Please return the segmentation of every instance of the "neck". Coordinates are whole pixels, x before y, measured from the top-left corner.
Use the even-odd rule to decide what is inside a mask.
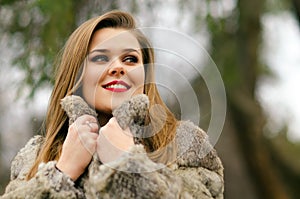
[[[113,117],[111,113],[108,113],[98,112],[98,120],[101,127],[105,125],[106,125],[106,124],[109,120],[109,119]]]

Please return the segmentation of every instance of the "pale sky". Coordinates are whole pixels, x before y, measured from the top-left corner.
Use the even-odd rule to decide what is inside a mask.
[[[290,12],[285,12],[278,14],[266,15],[263,19],[263,24],[265,29],[263,35],[266,40],[264,45],[263,52],[265,62],[271,69],[275,75],[275,79],[266,79],[260,88],[258,95],[267,113],[271,119],[268,126],[275,131],[281,128],[284,123],[287,123],[289,128],[288,136],[290,140],[296,141],[300,141],[300,88],[299,90],[300,82],[300,35],[299,24]]]

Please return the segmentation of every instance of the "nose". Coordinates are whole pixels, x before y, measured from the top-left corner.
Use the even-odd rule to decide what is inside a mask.
[[[117,60],[116,60],[112,63],[111,64],[111,65],[108,71],[108,74],[112,76],[118,76],[122,75],[121,76],[126,74],[126,72],[122,64],[123,63],[121,63]]]
[[[124,75],[125,73],[125,71],[123,67],[115,67],[110,69],[109,70],[109,75],[115,76],[118,75]]]

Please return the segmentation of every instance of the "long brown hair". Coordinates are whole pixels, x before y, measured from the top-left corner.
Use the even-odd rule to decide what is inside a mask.
[[[42,162],[46,162],[59,159],[64,141],[68,132],[68,119],[66,114],[60,105],[60,100],[66,96],[73,94],[75,90],[79,88],[80,80],[79,82],[77,76],[80,72],[80,68],[88,53],[89,44],[94,32],[102,28],[121,28],[129,30],[133,30],[135,36],[140,44],[143,57],[143,62],[145,69],[145,80],[144,93],[149,97],[150,105],[159,105],[163,107],[166,118],[161,119],[159,113],[153,113],[150,116],[151,122],[158,123],[163,121],[164,123],[162,128],[153,136],[145,139],[145,147],[148,152],[151,152],[159,150],[166,146],[174,139],[175,135],[176,124],[177,122],[174,116],[169,110],[160,97],[158,90],[154,82],[154,52],[149,42],[142,32],[136,29],[136,25],[134,19],[130,14],[120,11],[111,11],[101,16],[90,19],[78,27],[69,38],[64,47],[56,63],[56,78],[49,105],[46,118],[46,133],[44,143],[34,163],[26,178],[29,179],[33,177],[37,171],[38,165]]]

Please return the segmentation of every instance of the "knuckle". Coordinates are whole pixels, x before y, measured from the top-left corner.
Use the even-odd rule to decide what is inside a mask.
[[[73,124],[69,126],[68,131],[74,131],[74,122]]]
[[[92,136],[92,137],[95,141],[98,137],[98,134],[93,133]]]
[[[99,128],[97,124],[95,123],[91,123],[91,131],[96,132],[97,132]]]
[[[116,123],[117,121],[115,117],[113,117],[108,121],[112,123]]]
[[[85,114],[86,115],[82,115],[85,120],[90,120],[88,121],[96,122],[97,121],[95,117],[91,115]]]
[[[101,129],[101,135],[105,136],[109,134],[110,130],[109,132],[109,128],[104,128],[106,129]]]
[[[102,133],[106,131],[107,130],[107,126],[106,125],[102,127],[101,127],[99,131],[99,133]]]
[[[68,131],[68,132],[73,134],[77,132],[76,124],[74,122],[73,124],[69,126]]]

